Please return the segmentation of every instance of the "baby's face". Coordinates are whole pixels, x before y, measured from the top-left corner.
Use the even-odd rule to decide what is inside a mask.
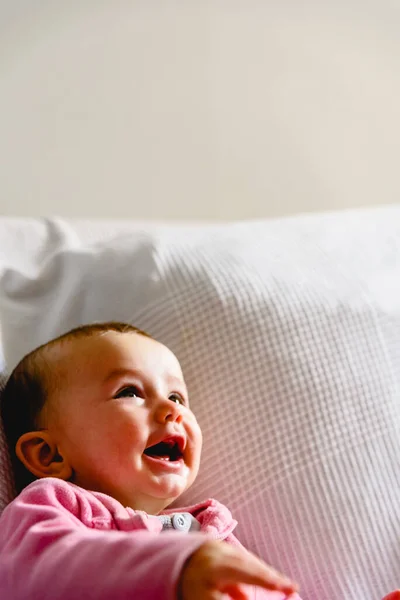
[[[109,332],[103,335],[73,340],[51,351],[51,362],[61,383],[58,390],[49,398],[43,424],[49,431],[58,447],[59,454],[68,461],[74,473],[73,482],[84,488],[109,494],[126,506],[156,514],[184,492],[194,481],[199,468],[202,439],[200,428],[189,406],[187,392],[180,366],[174,354],[159,342],[135,333]]]

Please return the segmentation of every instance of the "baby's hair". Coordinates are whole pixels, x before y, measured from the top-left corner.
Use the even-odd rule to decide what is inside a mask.
[[[57,385],[56,377],[51,370],[51,364],[48,360],[48,351],[56,346],[75,339],[84,338],[104,334],[111,331],[122,333],[134,333],[151,338],[149,334],[144,331],[126,323],[111,321],[80,326],[40,346],[25,356],[14,369],[7,382],[1,397],[0,412],[9,449],[13,471],[16,490],[18,494],[30,483],[37,479],[23,464],[18,458],[15,450],[18,439],[25,433],[39,429],[38,419],[50,393]]]

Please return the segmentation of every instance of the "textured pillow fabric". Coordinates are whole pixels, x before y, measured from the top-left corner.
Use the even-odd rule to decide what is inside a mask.
[[[7,364],[11,369],[23,354],[46,340],[81,323],[112,318],[132,321],[171,347],[181,361],[190,392],[192,405],[204,432],[203,464],[197,481],[181,500],[184,504],[212,495],[229,506],[239,522],[237,533],[246,546],[301,582],[303,597],[309,600],[377,600],[400,584],[400,493],[398,482],[400,447],[400,207],[390,209],[211,227],[195,233],[184,228],[152,234],[137,234],[102,241],[100,245],[87,244],[79,236],[69,245],[71,225],[61,222],[49,224],[49,253],[42,255],[33,275],[21,266],[5,268],[0,285],[0,313]]]

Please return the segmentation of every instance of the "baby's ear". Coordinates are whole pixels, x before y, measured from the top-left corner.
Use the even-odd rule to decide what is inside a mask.
[[[52,439],[48,431],[33,431],[24,434],[19,438],[16,447],[16,454],[19,459],[30,472],[38,478],[49,477],[54,477],[69,481],[72,475],[72,470],[67,461],[59,454],[57,446]]]

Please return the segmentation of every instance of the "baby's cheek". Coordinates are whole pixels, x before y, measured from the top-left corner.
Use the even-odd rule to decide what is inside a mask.
[[[118,456],[119,460],[123,460],[138,452],[142,453],[146,445],[146,442],[144,438],[144,432],[145,428],[141,426],[137,423],[122,422],[118,423],[115,423],[115,426],[110,434],[109,439],[111,447],[109,450]]]

